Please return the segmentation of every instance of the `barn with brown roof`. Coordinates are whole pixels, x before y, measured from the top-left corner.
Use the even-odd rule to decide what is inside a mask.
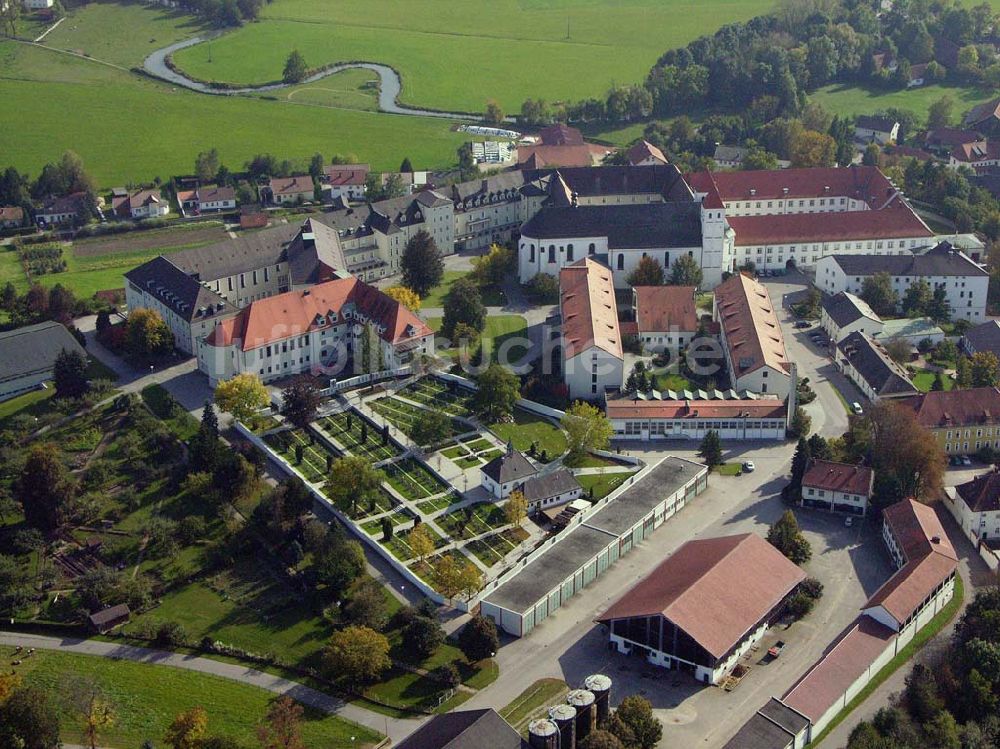
[[[699,681],[717,684],[734,668],[739,658],[763,637],[771,623],[781,615],[787,601],[806,577],[804,572],[763,539],[752,533],[688,541],[596,619],[609,627],[610,642],[622,653],[643,655],[649,663],[690,673]]]

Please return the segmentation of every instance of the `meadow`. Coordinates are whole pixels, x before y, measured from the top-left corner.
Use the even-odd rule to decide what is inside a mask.
[[[45,163],[57,160],[65,149],[77,151],[100,186],[139,182],[191,171],[196,153],[216,147],[223,162],[237,169],[256,154],[269,152],[304,164],[315,152],[350,154],[380,170],[396,169],[405,156],[420,168],[442,168],[453,164],[463,135],[451,131],[449,121],[298,104],[297,95],[290,100],[204,95],[164,85],[138,75],[49,50],[4,41],[0,45],[0,131],[5,134],[0,161],[36,175]],[[328,88],[339,88],[335,75],[322,81]]]
[[[368,61],[385,63],[397,69],[403,80],[402,100],[407,104],[456,111],[481,112],[488,98],[495,98],[508,110],[516,109],[527,96],[555,100],[602,96],[612,84],[640,82],[660,54],[731,22],[745,20],[770,10],[773,0],[468,0],[460,4],[439,0],[344,0],[334,3],[317,0],[278,0],[265,6],[261,22],[247,25],[210,42],[179,51],[174,58],[179,67],[202,79],[254,84],[280,79],[286,57],[294,47],[302,52],[311,68],[335,62]]]
[[[275,696],[263,690],[221,678],[168,667],[125,662],[97,657],[44,651],[38,651],[17,669],[26,684],[40,687],[51,693],[56,700],[71,700],[74,683],[94,683],[110,701],[115,714],[114,725],[100,733],[100,745],[108,747],[134,747],[149,739],[159,742],[171,720],[180,712],[200,705],[209,713],[209,734],[227,736],[242,742],[256,740],[256,727],[262,720]],[[379,737],[368,729],[313,710],[306,710],[302,726],[303,737],[309,746],[372,746]],[[60,709],[62,738],[68,741],[84,742],[82,718],[69,709]],[[11,648],[0,647],[0,656],[7,663],[13,652]]]
[[[988,99],[997,93],[988,89],[947,84],[938,84],[906,90],[893,91],[840,84],[832,84],[821,88],[810,94],[810,100],[820,103],[827,111],[848,116],[873,113],[878,110],[896,108],[912,111],[921,123],[925,121],[929,107],[943,96],[949,96],[955,101],[954,110],[955,125],[963,114],[977,104]]]

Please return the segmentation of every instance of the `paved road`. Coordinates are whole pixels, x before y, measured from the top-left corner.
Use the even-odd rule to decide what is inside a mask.
[[[221,662],[206,658],[98,641],[4,632],[0,632],[0,644],[89,655],[183,669],[225,678],[282,695],[287,695],[304,704],[340,718],[362,725],[381,734],[387,732],[394,742],[399,741],[417,728],[423,719],[406,720],[390,718],[348,703],[296,682],[243,666]]]
[[[146,58],[143,64],[144,70],[151,75],[176,85],[202,93],[218,95],[234,95],[259,93],[304,85],[348,69],[361,68],[373,71],[379,76],[379,109],[386,113],[445,119],[480,119],[477,114],[425,110],[406,107],[398,103],[402,85],[399,75],[390,67],[384,64],[361,62],[337,65],[318,72],[296,84],[275,83],[266,85],[237,88],[215,88],[187,77],[167,65],[167,58],[177,51],[206,41],[210,42],[213,37],[197,36],[168,46],[154,52]]]

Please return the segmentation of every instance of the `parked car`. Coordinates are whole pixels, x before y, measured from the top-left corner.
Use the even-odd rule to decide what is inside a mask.
[[[855,415],[863,415],[863,409],[859,402],[852,402],[852,409]]]
[[[804,329],[812,327],[812,322],[801,320],[795,323],[794,326],[797,329]]]
[[[957,455],[953,455],[949,457],[949,464],[952,466],[961,466],[962,462],[961,457]]]
[[[853,526],[853,517],[848,515],[845,519],[845,521],[844,525],[849,528]]]
[[[967,456],[963,455],[962,457],[961,455],[961,462],[963,466],[968,466],[972,465],[972,463],[971,459]]]
[[[755,465],[753,461],[745,461],[742,465],[742,470],[746,472],[753,472],[755,469]]]
[[[785,645],[784,641],[778,641],[775,645],[768,649],[768,654],[773,658],[778,658],[780,655]]]

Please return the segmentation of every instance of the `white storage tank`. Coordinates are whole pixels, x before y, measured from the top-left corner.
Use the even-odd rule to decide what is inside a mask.
[[[610,694],[612,683],[610,678],[602,674],[595,674],[586,678],[584,684],[585,688],[593,694],[595,698],[596,725],[602,725],[610,716]]]
[[[552,720],[546,719],[533,720],[529,725],[529,746],[532,749],[559,749],[559,740],[560,736],[558,727]]]
[[[595,695],[587,689],[578,689],[570,691],[567,697],[567,703],[575,708],[577,712],[576,725],[576,740],[581,741],[589,735],[596,727]]]
[[[557,726],[559,730],[560,740],[560,749],[575,749],[575,735],[577,711],[572,705],[566,704],[552,706],[548,712],[550,718]]]

